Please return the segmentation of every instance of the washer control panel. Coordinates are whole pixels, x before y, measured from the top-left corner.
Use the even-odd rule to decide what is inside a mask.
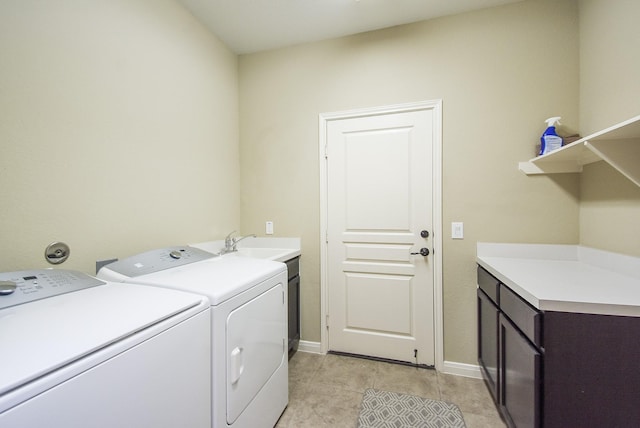
[[[0,273],[0,310],[9,307],[88,288],[105,284],[105,282],[80,272],[68,270],[40,269],[42,270],[32,270]]]
[[[133,256],[105,265],[105,268],[131,278],[164,270],[197,262],[217,257],[216,255],[197,248],[184,246],[182,247],[171,247],[160,249],[150,251]]]

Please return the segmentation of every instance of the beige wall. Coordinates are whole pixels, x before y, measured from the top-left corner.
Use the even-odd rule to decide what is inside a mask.
[[[640,2],[633,0],[580,0],[580,128],[584,136],[640,114],[640,29],[637,20],[640,15]],[[640,257],[640,189],[603,161],[587,167],[581,177],[580,230],[580,242],[584,245]]]
[[[318,113],[433,99],[443,99],[443,214],[444,260],[445,360],[470,363],[476,362],[475,251],[476,241],[578,243],[578,176],[526,177],[517,170],[517,162],[531,157],[547,116],[560,115],[569,126],[578,127],[578,15],[575,1],[529,1],[521,3],[292,48],[243,56],[239,58],[242,185],[241,207],[243,231],[263,233],[265,220],[274,220],[276,236],[302,236],[302,338],[311,341],[320,341],[319,169]],[[451,220],[465,222],[465,240],[453,242],[449,237]],[[560,60],[549,64],[549,47]]]
[[[172,0],[94,2],[11,0],[0,3],[0,261],[1,271],[46,266],[42,254],[46,244],[59,239],[71,245],[73,257],[61,267],[93,272],[95,259],[127,255],[160,246],[220,238],[233,229],[264,234],[264,220],[274,220],[276,235],[303,237],[303,340],[320,341],[318,113],[439,98],[443,99],[445,360],[475,363],[475,241],[577,243],[639,256],[640,192],[603,162],[588,166],[584,174],[526,177],[517,171],[517,162],[531,157],[546,116],[561,115],[566,126],[586,134],[640,113],[638,106],[639,33],[633,19],[640,11],[636,1],[592,0],[572,1],[536,0],[328,41],[246,56],[239,59]],[[450,221],[465,221],[465,241],[448,239]]]
[[[60,239],[71,246],[71,257],[62,267],[94,273],[96,259],[123,256],[161,246],[218,238],[239,225],[239,166],[237,84],[237,57],[172,0],[48,1],[8,0],[0,2],[0,242],[0,271],[49,266],[42,256],[47,244]]]
[[[579,0],[580,38],[580,129],[584,136],[640,114],[640,78],[640,29],[638,25],[640,14],[640,3],[636,0]]]
[[[640,188],[606,163],[601,161],[586,166],[581,178],[580,217],[580,241],[582,245],[630,255],[640,257]]]

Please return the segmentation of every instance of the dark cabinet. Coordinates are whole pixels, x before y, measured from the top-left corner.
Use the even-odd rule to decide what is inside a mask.
[[[300,256],[296,258],[286,261],[288,276],[288,342],[289,358],[296,352],[299,344],[300,336],[300,286],[299,263]]]
[[[630,316],[542,311],[533,307],[510,288],[500,282],[481,267],[478,268],[478,359],[481,371],[503,417],[509,427],[557,428],[574,427],[640,427],[640,407],[636,403],[640,394],[640,369],[637,362],[640,352],[640,318]]]
[[[498,321],[499,311],[495,302],[488,297],[486,293],[479,289],[478,292],[478,360],[485,380],[494,400],[498,403]]]
[[[541,353],[522,335],[520,331],[503,313],[499,315],[499,337],[500,345],[499,376],[500,403],[503,415],[510,426],[521,428],[534,428],[540,426],[540,379]]]
[[[482,268],[478,266],[478,360],[487,385],[504,419],[510,427],[527,428],[536,428],[541,426],[541,380],[542,352],[541,313],[531,306]]]
[[[640,395],[640,317],[580,313],[544,312],[544,341],[545,345],[543,378],[544,382],[543,427],[640,427],[640,407],[637,402]]]

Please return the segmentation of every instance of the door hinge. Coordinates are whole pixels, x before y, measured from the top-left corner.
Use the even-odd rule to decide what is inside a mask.
[[[328,230],[326,230],[325,233],[325,243],[328,243]]]
[[[325,159],[328,159],[328,145],[325,145],[325,151],[324,155]]]
[[[326,326],[327,331],[329,328],[329,315],[327,314],[325,318]]]

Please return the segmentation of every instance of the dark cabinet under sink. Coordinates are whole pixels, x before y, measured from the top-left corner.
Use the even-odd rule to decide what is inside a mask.
[[[300,258],[299,256],[285,262],[287,266],[288,276],[288,341],[289,359],[297,350],[300,339],[300,287],[299,262]]]

